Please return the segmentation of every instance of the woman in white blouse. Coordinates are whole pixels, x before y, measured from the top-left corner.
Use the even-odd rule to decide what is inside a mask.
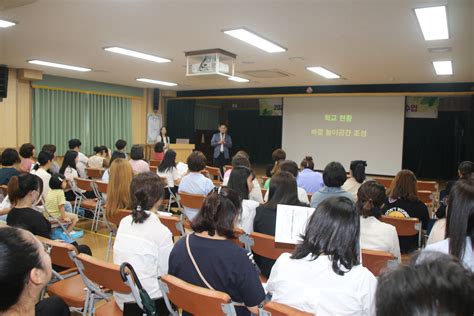
[[[362,249],[376,250],[390,252],[401,262],[400,246],[398,236],[395,227],[389,224],[378,221],[382,213],[381,208],[382,208],[386,198],[386,194],[385,187],[375,181],[366,181],[358,190],[357,206],[360,216],[360,222],[361,226],[360,231],[360,244]]]
[[[280,162],[279,166],[278,171],[285,171],[290,173],[296,178],[297,178],[299,170],[298,166],[295,161],[288,160],[287,160]],[[302,203],[306,204],[310,204],[309,198],[307,193],[303,188],[299,187],[297,187],[298,200]],[[265,202],[268,201],[269,193],[270,190],[267,190],[264,200]]]
[[[180,180],[182,176],[178,170],[176,166],[176,152],[170,148],[165,154],[163,159],[159,166],[158,165],[157,172],[158,176],[162,178],[166,178],[166,184],[169,189],[175,194],[177,193],[177,188],[179,184]],[[167,195],[166,198],[170,198]],[[166,191],[165,194],[166,196]]]
[[[247,234],[251,234],[253,231],[254,220],[256,213],[256,208],[261,204],[257,202],[249,199],[249,194],[252,190],[253,185],[253,181],[255,177],[252,171],[248,168],[244,166],[238,166],[233,168],[228,181],[227,187],[234,190],[238,193],[241,200],[242,210],[237,226],[238,227],[244,230]]]
[[[361,265],[359,259],[359,216],[353,202],[346,197],[330,197],[320,203],[310,218],[305,231],[302,244],[298,245],[293,254],[285,253],[280,256],[273,267],[267,285],[267,291],[272,294],[272,300],[319,316],[332,315],[371,315],[375,313],[374,306],[376,283],[376,279],[371,272]]]
[[[133,206],[132,214],[122,219],[120,223],[114,245],[114,263],[120,265],[124,262],[130,263],[134,268],[144,288],[155,302],[159,315],[169,315],[158,283],[158,277],[168,273],[168,261],[173,245],[172,234],[167,227],[162,224],[157,216],[157,212],[164,193],[163,186],[159,177],[152,173],[143,173],[134,177],[130,186],[130,192]],[[114,292],[115,300],[122,311],[125,302],[134,302],[133,295]]]
[[[367,167],[366,161],[360,160],[351,161],[350,168],[350,173],[348,178],[345,182],[342,187],[343,190],[351,194],[352,194],[354,200],[357,201],[357,193],[360,187],[366,180],[365,167]]]
[[[160,130],[160,134],[158,137],[157,142],[162,142],[164,145],[164,149],[165,151],[169,149],[170,139],[168,135],[167,136],[167,131],[166,127],[162,126]]]
[[[61,175],[62,173],[70,186],[75,184],[75,179],[79,177],[76,165],[79,159],[78,156],[78,151],[70,150],[66,152],[60,169],[59,171]],[[66,201],[75,201],[75,194],[69,186],[65,191]]]

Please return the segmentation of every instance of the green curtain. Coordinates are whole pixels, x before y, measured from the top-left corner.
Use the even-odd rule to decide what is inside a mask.
[[[68,149],[67,143],[69,139],[76,138],[80,139],[82,143],[81,151],[87,154],[92,154],[94,145],[105,145],[112,149],[116,140],[122,138],[131,144],[131,100],[127,98],[55,90],[34,88],[32,140],[38,149],[45,144],[49,143],[57,145],[57,155],[63,155]]]

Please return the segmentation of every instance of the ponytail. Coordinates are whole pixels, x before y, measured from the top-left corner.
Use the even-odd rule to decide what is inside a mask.
[[[151,215],[147,213],[146,213],[141,206],[142,205],[137,205],[133,208],[132,213],[133,223],[141,224],[142,223]]]
[[[26,173],[27,174],[22,174],[18,176],[14,176],[10,178],[8,185],[8,190],[7,190],[9,198],[12,204],[15,204],[19,200],[25,197],[29,192],[34,191],[39,191],[41,196],[42,190],[42,180],[37,176],[32,174]]]
[[[33,165],[32,170],[37,171],[40,167],[40,166],[39,162],[37,162]]]
[[[306,156],[301,162],[300,166],[304,169],[307,169],[314,170],[314,165],[313,158],[310,156]]]
[[[358,210],[360,215],[364,217],[364,218],[372,216],[379,218],[382,214],[381,208],[384,203],[386,198],[385,187],[375,181],[371,180],[366,182],[362,184],[358,191],[357,196],[357,201],[356,206]]]
[[[15,176],[11,177],[8,183],[8,187],[7,191],[9,199],[12,205],[17,203],[16,202],[21,198],[23,198],[20,195],[19,180],[19,176]]]
[[[146,172],[148,173],[142,173],[134,177],[133,178],[130,187],[130,193],[132,204],[132,213],[133,223],[142,223],[151,215],[145,211],[152,209],[164,196],[164,188],[160,178],[156,173]]]

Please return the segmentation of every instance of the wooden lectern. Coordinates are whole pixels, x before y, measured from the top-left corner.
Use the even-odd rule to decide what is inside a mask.
[[[176,162],[181,162],[186,163],[187,157],[192,153],[195,148],[195,144],[169,144],[169,148],[174,150],[176,153]]]

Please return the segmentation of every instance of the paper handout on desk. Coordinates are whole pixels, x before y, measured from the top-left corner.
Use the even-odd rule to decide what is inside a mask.
[[[275,241],[281,243],[298,244],[302,240],[300,236],[304,233],[307,223],[309,219],[313,213],[315,209],[314,208],[297,206],[285,205],[278,205],[277,208],[276,224],[275,235]]]

